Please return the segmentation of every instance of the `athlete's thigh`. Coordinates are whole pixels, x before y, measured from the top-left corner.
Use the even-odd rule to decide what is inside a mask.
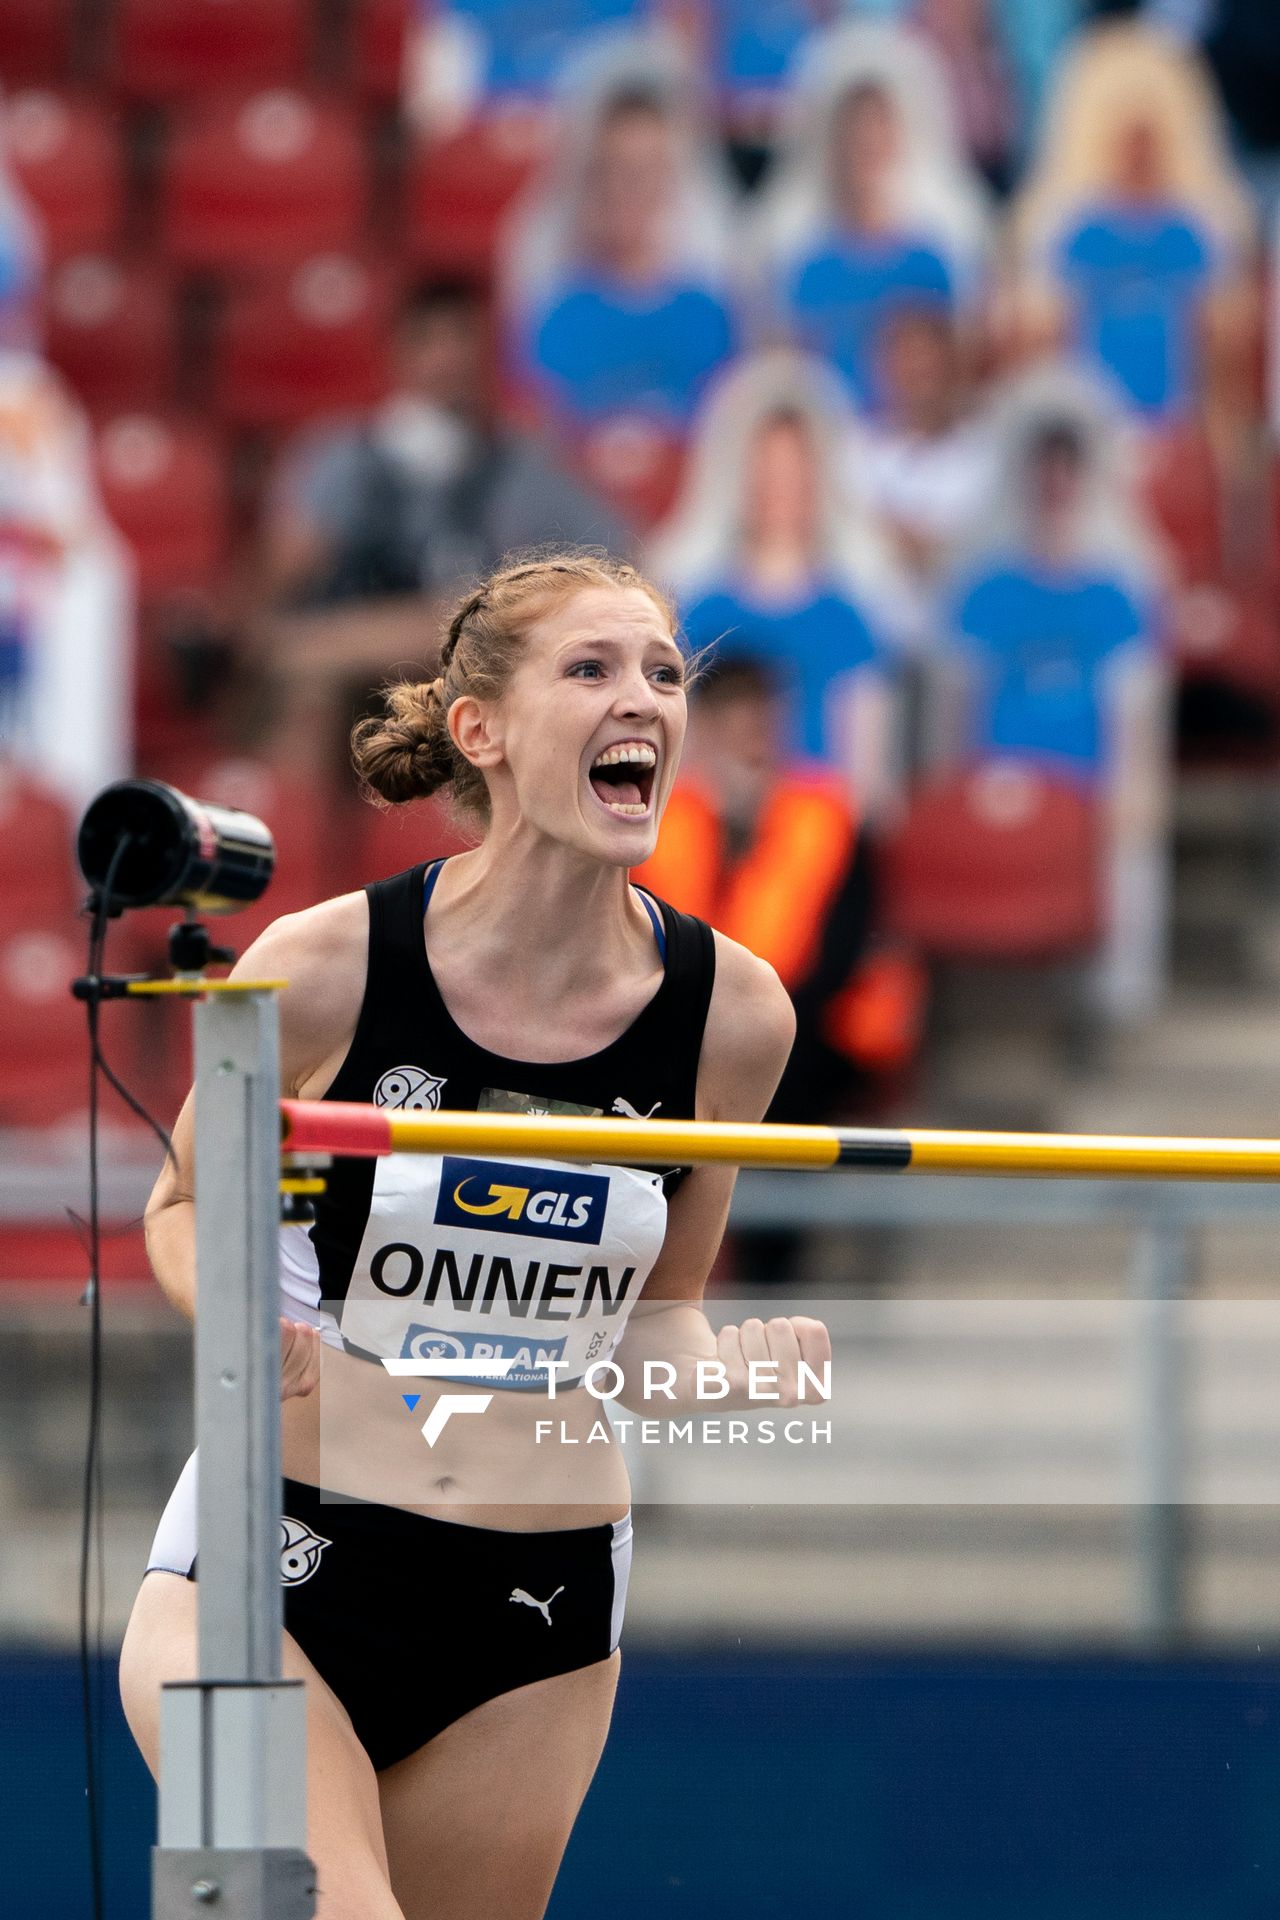
[[[286,1677],[305,1680],[307,1705],[307,1809],[308,1851],[317,1869],[318,1896],[315,1920],[404,1920],[390,1889],[375,1774],[345,1710],[291,1635],[283,1634],[282,1665]],[[197,1672],[196,1585],[176,1574],[153,1570],[145,1576],[126,1631],[120,1662],[120,1693],[129,1725],[153,1775],[158,1773],[160,1688],[164,1681],[194,1678]]]
[[[575,1819],[603,1750],[616,1689],[620,1658],[616,1652],[606,1660],[502,1694],[460,1718],[421,1749],[377,1776],[392,1885],[407,1920],[541,1920]]]

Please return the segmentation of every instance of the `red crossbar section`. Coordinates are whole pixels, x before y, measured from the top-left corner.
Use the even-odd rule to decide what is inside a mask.
[[[282,1143],[285,1150],[295,1153],[317,1152],[336,1155],[379,1156],[392,1153],[391,1116],[389,1111],[358,1103],[289,1101],[280,1102],[282,1117]]]

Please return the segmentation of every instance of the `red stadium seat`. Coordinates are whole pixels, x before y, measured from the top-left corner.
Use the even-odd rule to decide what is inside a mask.
[[[235,275],[274,270],[322,251],[353,251],[360,240],[368,202],[367,162],[355,115],[341,107],[319,103],[295,92],[281,90],[212,105],[177,131],[168,160],[163,192],[163,240],[170,259],[187,270]]]
[[[217,693],[209,683],[218,666],[208,663],[208,649],[217,646],[222,630],[215,623],[218,607],[209,612],[207,597],[171,595],[144,607],[136,624],[134,655],[134,742],[139,771],[146,772],[158,758],[213,751],[219,741]]]
[[[203,762],[186,753],[170,773],[158,775],[203,800],[251,812],[270,827],[276,846],[276,868],[266,895],[252,907],[216,923],[228,944],[241,954],[270,921],[342,890],[347,875],[337,867],[330,825],[328,798],[324,790],[303,776],[291,774],[253,757],[220,755]]]
[[[1168,542],[1181,580],[1197,583],[1221,578],[1224,563],[1223,542],[1225,523],[1222,475],[1206,432],[1198,425],[1182,425],[1149,437],[1142,450],[1140,480],[1146,509]]]
[[[68,77],[72,61],[75,19],[74,0],[11,0],[11,4],[0,7],[0,81],[7,89],[60,83]]]
[[[1265,593],[1241,594],[1222,587],[1207,586],[1188,590],[1180,597],[1175,634],[1175,655],[1181,681],[1219,680],[1247,689],[1274,703],[1280,696],[1280,630],[1271,596]]]
[[[68,1224],[58,1225],[7,1222],[0,1230],[0,1286],[9,1281],[64,1281],[70,1276],[84,1276],[86,1264],[83,1231]],[[103,1238],[100,1257],[102,1277],[116,1295],[121,1283],[134,1283],[149,1291],[153,1287],[142,1228],[113,1224]]]
[[[442,140],[421,142],[410,159],[407,189],[408,248],[417,266],[485,276],[489,272],[500,221],[546,151],[547,122],[535,113],[522,112],[489,116]]]
[[[383,809],[367,805],[362,808],[355,849],[355,884],[362,885],[404,870],[418,862],[460,851],[475,843],[456,822],[445,799],[433,795],[431,799]]]
[[[19,926],[6,925],[0,936],[0,1128],[44,1126],[65,1118],[87,1106],[87,1069],[84,1008],[69,994],[70,983],[84,969],[84,945],[74,920],[69,914],[34,916]]]
[[[225,453],[218,439],[196,425],[175,425],[145,414],[114,419],[99,432],[97,448],[99,477],[108,512],[132,548],[138,569],[139,589],[144,601],[210,589],[216,584],[227,555],[229,532],[229,488]]]
[[[0,936],[37,917],[70,916],[80,902],[73,863],[74,823],[65,805],[57,795],[10,763],[0,761]]]
[[[72,96],[30,90],[11,98],[4,119],[8,156],[18,182],[37,210],[48,255],[56,260],[83,252],[112,251],[119,238],[124,212],[124,173],[120,140],[108,114],[101,107]]]
[[[239,426],[258,429],[288,429],[326,415],[367,409],[381,397],[387,384],[386,345],[391,306],[390,280],[346,255],[322,255],[309,260],[286,277],[243,288],[231,297],[223,319],[215,379],[219,408],[225,418]]]
[[[1178,746],[1183,765],[1274,768],[1280,754],[1280,631],[1273,594],[1262,585],[1240,593],[1221,586],[1206,585],[1185,589],[1175,602],[1174,649],[1179,679]]]
[[[188,100],[227,87],[292,85],[305,79],[310,53],[310,8],[306,0],[116,0],[115,70],[118,86],[132,98],[150,101]]]
[[[636,532],[646,533],[670,512],[680,486],[685,460],[685,442],[664,433],[639,416],[621,416],[593,429],[580,440],[576,449],[576,464],[586,484],[612,507],[622,520]]]
[[[930,781],[914,798],[907,819],[888,852],[884,901],[894,930],[930,954],[939,958],[1041,961],[1085,953],[1097,943],[1102,923],[1099,877],[1099,827],[1094,802],[1078,788],[1025,763],[1000,760]]]
[[[100,255],[82,255],[64,262],[50,277],[45,300],[45,352],[91,412],[101,416],[136,410],[163,410],[172,400],[176,373],[177,339],[172,289],[165,275],[152,266],[128,267]]]
[[[403,92],[405,52],[408,26],[415,11],[411,0],[356,0],[353,30],[356,83],[362,97],[390,107],[399,101]]]

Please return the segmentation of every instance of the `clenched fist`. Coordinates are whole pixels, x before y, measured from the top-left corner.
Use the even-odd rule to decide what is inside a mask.
[[[722,1328],[717,1336],[717,1355],[727,1374],[730,1390],[725,1405],[736,1407],[793,1407],[801,1403],[799,1367],[802,1360],[824,1384],[832,1352],[830,1335],[825,1325],[816,1319],[799,1316],[770,1318],[767,1322],[754,1318]],[[807,1381],[805,1398],[812,1400],[819,1397],[812,1381]]]

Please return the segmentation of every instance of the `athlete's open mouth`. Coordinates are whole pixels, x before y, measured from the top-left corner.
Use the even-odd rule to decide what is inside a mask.
[[[591,789],[612,814],[625,818],[644,818],[648,813],[657,765],[657,752],[648,742],[630,741],[605,749],[594,761],[589,771]]]

